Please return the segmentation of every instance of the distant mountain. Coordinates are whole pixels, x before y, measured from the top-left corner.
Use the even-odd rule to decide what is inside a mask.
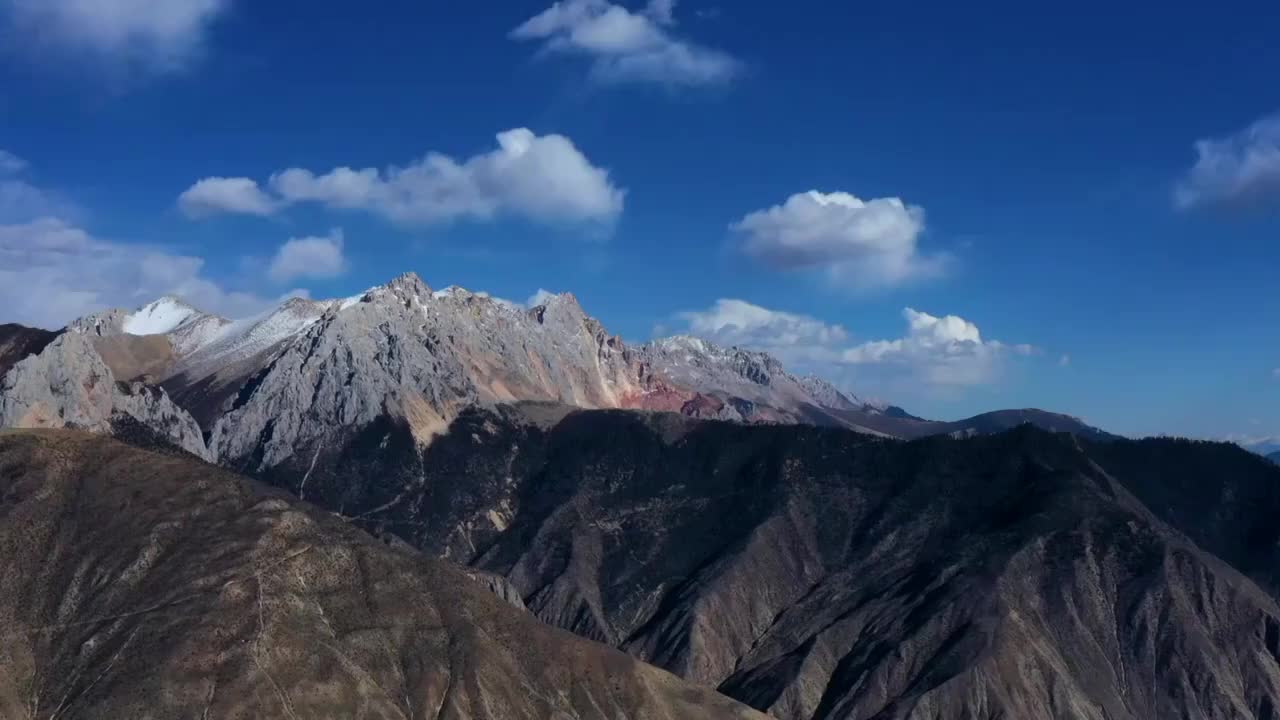
[[[368,429],[333,463],[320,462],[308,476],[307,456],[279,465],[264,476],[370,530],[505,578],[527,607],[543,620],[616,647],[786,720],[862,718],[1264,718],[1280,699],[1280,609],[1275,602],[1280,555],[1280,470],[1233,446],[1172,440],[1102,442],[1022,425],[998,435],[896,442],[834,428],[706,422],[687,418],[537,405],[465,412],[425,450],[419,450],[408,424],[391,420]]]
[[[1280,450],[1267,456],[1267,458],[1276,463],[1280,465]]]
[[[1025,422],[1092,435],[1103,434],[1075,419],[1038,411],[1006,411],[955,423],[933,422],[844,393],[820,378],[794,376],[769,354],[719,346],[694,337],[674,337],[632,347],[609,333],[568,294],[551,296],[532,309],[455,287],[434,291],[415,275],[407,274],[354,297],[323,301],[292,299],[258,316],[234,321],[205,313],[174,297],[162,298],[135,311],[109,310],[74,321],[59,340],[29,332],[7,352],[14,369],[0,386],[0,426],[66,426],[101,430],[129,419],[139,421],[199,456],[257,472],[294,457],[317,457],[387,417],[407,420],[424,446],[465,409],[521,402],[552,402],[580,408],[667,411],[697,418],[746,422],[827,425],[901,438],[947,433],[989,433]],[[48,382],[50,371],[67,381]]]
[[[1265,438],[1261,439],[1257,439],[1247,443],[1239,442],[1242,447],[1251,452],[1265,456],[1270,456],[1280,452],[1280,438]]]
[[[134,714],[146,698],[246,715],[324,715],[318,698],[368,714],[451,717],[741,717],[745,710],[624,658],[521,620],[520,607],[553,625],[613,647],[784,720],[1276,718],[1280,703],[1280,468],[1231,444],[1119,439],[1069,416],[1037,410],[1007,410],[941,423],[850,395],[818,378],[795,376],[770,355],[680,336],[632,346],[611,335],[566,293],[530,309],[455,287],[436,291],[409,274],[348,299],[287,301],[257,317],[232,321],[204,313],[174,298],[83,318],[56,335],[0,330],[10,365],[0,378],[0,426],[82,428],[154,449],[174,447],[276,486],[326,511],[321,513],[170,451],[163,458],[77,435],[0,432],[0,555],[6,578],[34,578],[0,592],[0,632],[30,640],[0,661],[26,663],[0,673],[0,717],[28,715],[55,696],[55,715]],[[467,566],[465,572],[416,557],[410,547]]]
[[[967,419],[951,422],[934,421],[915,417],[896,407],[890,407],[883,410],[871,410],[864,408],[845,410],[831,408],[826,411],[837,416],[852,428],[865,428],[892,437],[911,439],[935,435],[949,435],[963,437],[998,433],[1024,425],[1030,425],[1054,432],[1067,432],[1098,440],[1113,439],[1117,437],[1087,424],[1078,418],[1036,409],[1004,410],[981,414]]]
[[[0,432],[0,619],[0,718],[316,718],[323,717],[509,719],[765,720],[762,716],[712,691],[695,687],[610,649],[545,626],[492,594],[454,566],[379,542],[331,515],[243,478],[183,457],[141,451],[104,438],[66,431]]]

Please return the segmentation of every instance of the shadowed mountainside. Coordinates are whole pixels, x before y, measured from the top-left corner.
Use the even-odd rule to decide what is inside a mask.
[[[276,466],[266,477],[379,532],[508,579],[528,607],[546,621],[605,642],[783,718],[960,720],[970,718],[1273,718],[1280,693],[1280,612],[1269,593],[1188,538],[1220,553],[1269,586],[1272,569],[1262,521],[1280,483],[1280,470],[1231,446],[1171,441],[1093,443],[1024,426],[993,437],[896,442],[826,427],[738,425],[615,411],[567,412],[545,407],[466,412],[422,454],[406,428],[390,420],[355,436],[330,460],[322,448],[301,457],[311,468]]]
[[[0,377],[4,376],[12,366],[29,356],[39,354],[56,337],[58,333],[40,329],[27,327],[15,324],[0,324]]]
[[[241,717],[490,718],[754,718],[760,716],[708,690],[694,687],[620,653],[543,625],[494,596],[451,565],[383,544],[327,513],[174,451],[146,452],[106,438],[67,431],[0,431],[0,636],[0,718],[199,718]]]

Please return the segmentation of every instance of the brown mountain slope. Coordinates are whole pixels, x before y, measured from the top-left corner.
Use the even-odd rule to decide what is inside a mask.
[[[449,565],[380,543],[333,517],[247,480],[174,453],[156,454],[97,437],[66,431],[0,432],[0,700],[1,718],[525,718],[754,718],[758,715],[708,690],[695,688],[617,652],[545,626],[495,597]]]
[[[1247,559],[1225,535],[1231,525],[1265,545],[1271,535],[1250,533],[1242,505],[1231,501],[1195,517],[1193,486],[1256,505],[1266,487],[1280,487],[1280,470],[1235,447],[1167,441],[1090,443],[1024,426],[997,436],[894,442],[831,428],[739,425],[621,412],[579,412],[530,424],[514,414],[471,412],[420,455],[407,430],[387,423],[354,440],[336,465],[318,465],[303,489],[296,480],[308,467],[271,479],[378,530],[508,579],[530,609],[547,621],[613,645],[786,720],[1145,720],[1275,720],[1280,695],[1280,610],[1266,591],[1196,543],[1210,543],[1232,561]],[[1154,489],[1161,483],[1189,501],[1173,506]]]

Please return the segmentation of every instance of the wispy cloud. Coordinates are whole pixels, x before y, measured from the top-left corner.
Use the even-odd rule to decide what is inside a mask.
[[[49,215],[68,216],[76,214],[76,210],[70,202],[57,193],[33,184],[24,176],[29,164],[20,157],[0,148],[0,223],[22,222]]]
[[[10,152],[0,149],[0,176],[12,175],[23,171],[27,166],[26,161]]]
[[[202,309],[234,316],[250,315],[273,303],[274,299],[245,292],[229,291],[203,274],[204,260],[199,257],[175,253],[161,247],[102,239],[73,224],[57,218],[44,218],[25,223],[0,225],[0,306],[5,308],[5,320],[55,329],[78,317],[107,308],[137,306],[167,293],[182,296]]]
[[[1205,205],[1248,203],[1271,197],[1280,198],[1280,112],[1263,118],[1237,133],[1223,137],[1202,139],[1195,143],[1197,161],[1178,183],[1174,192],[1174,204],[1182,210]]]
[[[39,54],[56,54],[98,65],[104,64],[150,73],[167,73],[184,69],[203,49],[207,32],[216,19],[228,10],[232,2],[227,0],[0,0],[0,11],[7,15],[9,23],[20,31],[20,45],[27,50]]]
[[[10,171],[0,171],[0,308],[5,309],[2,320],[55,329],[78,317],[107,308],[137,306],[166,294],[180,295],[203,309],[236,317],[254,313],[277,301],[272,297],[231,289],[205,275],[205,259],[160,245],[99,237],[83,226],[79,209],[60,199],[59,193],[27,183],[21,176],[27,163],[9,162]],[[11,153],[0,152],[0,159],[17,157]]]
[[[725,84],[741,72],[741,63],[725,52],[702,46],[675,36],[670,29],[674,22],[674,1],[653,0],[643,11],[634,12],[605,0],[561,0],[512,31],[511,38],[518,40],[543,42],[544,52],[577,55],[590,59],[592,78],[603,83],[650,83],[671,86],[702,86]]]

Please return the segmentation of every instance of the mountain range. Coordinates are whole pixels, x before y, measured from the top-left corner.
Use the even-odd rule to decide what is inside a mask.
[[[1104,436],[1075,418],[1036,410],[1000,411],[953,423],[929,421],[845,394],[821,378],[794,376],[769,354],[738,348],[724,348],[694,337],[672,337],[632,347],[585,313],[572,294],[552,295],[530,308],[454,287],[435,292],[411,272],[351,298],[323,301],[293,298],[258,316],[233,321],[199,311],[174,297],[161,298],[135,311],[111,310],[80,318],[58,334],[10,325],[0,328],[0,358],[7,358],[0,394],[0,426],[103,428],[122,413],[154,428],[197,456],[240,467],[253,458],[259,470],[336,441],[386,415],[407,419],[425,445],[466,408],[535,401],[592,409],[626,409],[676,412],[690,417],[748,422],[827,425],[901,438],[949,433],[976,434],[996,432],[1029,422],[1051,429]],[[45,382],[53,365],[67,373],[103,380],[102,385]]]
[[[1268,647],[1275,626],[1279,531],[1270,519],[1280,508],[1280,469],[1232,445],[1179,441],[1100,441],[1023,426],[994,436],[926,438],[905,443],[834,428],[736,424],[614,411],[571,411],[541,406],[467,412],[424,453],[415,452],[411,430],[391,422],[367,433],[338,466],[297,485],[299,467],[265,476],[381,535],[397,537],[426,551],[506,578],[529,611],[546,621],[625,651],[781,718],[1143,718],[1188,716],[1210,718],[1263,717],[1279,698],[1280,665]]]
[[[0,426],[26,429],[0,435],[0,540],[11,550],[5,577],[43,577],[0,596],[0,631],[42,639],[0,659],[14,681],[0,689],[0,707],[67,706],[54,714],[91,716],[96,706],[126,717],[164,686],[168,702],[215,708],[215,714],[324,715],[321,706],[294,705],[303,696],[385,717],[424,715],[474,717],[752,717],[753,709],[784,720],[1141,719],[1163,717],[1276,720],[1280,691],[1280,467],[1233,445],[1170,439],[1128,440],[1046,410],[1005,410],[955,422],[932,421],[846,393],[818,378],[795,376],[770,355],[680,336],[635,346],[611,335],[566,293],[528,308],[457,288],[435,291],[411,273],[347,299],[291,299],[256,317],[234,321],[204,313],[174,298],[82,318],[59,332],[0,326]],[[327,648],[298,666],[299,647]],[[174,611],[195,602],[205,621]]]

